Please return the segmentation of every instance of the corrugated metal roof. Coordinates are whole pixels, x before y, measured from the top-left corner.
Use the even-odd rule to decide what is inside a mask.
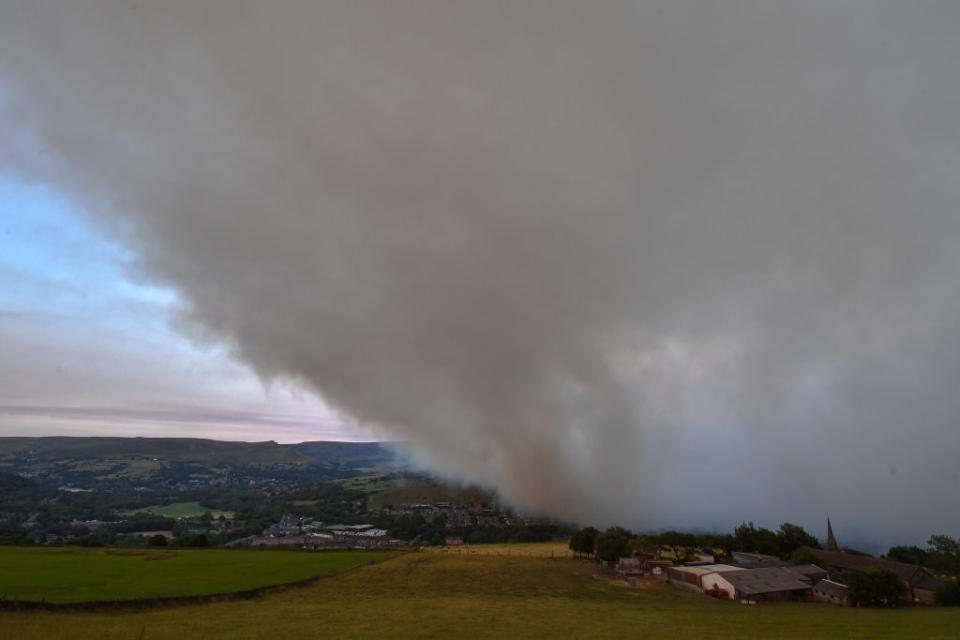
[[[915,588],[934,591],[946,581],[921,570],[921,572],[915,575],[912,581],[912,586]]]
[[[721,576],[743,594],[752,595],[775,592],[806,590],[811,586],[789,571],[779,567],[769,568],[749,569],[724,572],[718,572]]]
[[[814,581],[827,577],[828,575],[827,571],[815,565],[809,564],[805,565],[789,566],[783,568],[799,576],[803,579]]]
[[[694,567],[684,566],[678,567],[670,567],[671,571],[687,573],[695,575],[700,576],[711,573],[715,573],[717,570],[706,569],[703,567],[698,566]]]
[[[857,569],[875,567],[880,567],[892,570],[911,586],[927,589],[935,589],[937,585],[942,584],[942,580],[933,576],[918,565],[913,565],[884,559],[841,552],[833,552],[815,549],[812,552],[820,558],[831,567],[835,567],[843,569]]]
[[[726,564],[712,564],[708,565],[701,565],[694,568],[709,570],[709,572],[717,572],[732,571],[745,570],[744,568]]]
[[[775,560],[768,560],[749,562],[732,562],[733,566],[748,569],[759,568],[778,567],[791,566],[790,562],[777,559]]]
[[[778,561],[780,559],[775,556],[750,552],[733,551],[731,554],[735,561],[746,563],[753,562]]]
[[[836,596],[842,598],[847,596],[848,589],[845,585],[828,580],[821,580],[815,585],[814,589],[828,596]]]

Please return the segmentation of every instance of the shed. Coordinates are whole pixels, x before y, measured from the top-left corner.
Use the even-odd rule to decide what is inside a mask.
[[[638,576],[643,574],[642,562],[640,558],[626,557],[620,557],[617,563],[616,570],[619,575],[626,577]]]
[[[850,606],[850,601],[846,585],[826,579],[823,579],[816,583],[813,589],[813,596],[817,601],[844,606]]]
[[[664,576],[668,568],[672,567],[674,563],[670,560],[653,559],[643,561],[644,569],[645,569],[655,576]]]
[[[689,566],[680,566],[678,567],[671,567],[666,569],[669,583],[675,586],[695,591],[702,591],[700,577],[715,572],[698,566],[693,567]]]
[[[704,578],[704,583],[708,588],[726,591],[730,598],[742,602],[767,602],[806,599],[811,595],[811,586],[809,582],[802,580],[795,574],[783,568],[774,567],[718,572]]]

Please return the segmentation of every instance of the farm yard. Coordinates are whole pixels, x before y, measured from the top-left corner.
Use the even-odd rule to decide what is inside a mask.
[[[383,558],[387,554],[350,551],[311,553],[292,551],[191,550],[44,548],[0,547],[0,599],[40,601],[55,603],[191,596],[239,591],[305,579]]]
[[[308,586],[270,593],[252,600],[126,611],[62,612],[0,612],[0,624],[5,640],[68,638],[241,638],[303,638],[316,636],[413,638],[463,636],[486,638],[589,637],[702,638],[708,636],[747,638],[955,638],[960,615],[948,608],[856,609],[797,603],[748,607],[678,590],[658,582],[645,583],[642,588],[627,588],[596,577],[596,564],[557,556],[557,545],[498,545],[398,554],[377,563],[323,579]],[[249,551],[240,553],[251,556],[278,552]],[[295,554],[297,558],[308,559],[311,554]]]

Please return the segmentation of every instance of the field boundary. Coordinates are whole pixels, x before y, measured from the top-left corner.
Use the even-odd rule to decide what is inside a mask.
[[[109,609],[136,609],[157,608],[252,599],[268,593],[308,586],[324,579],[340,576],[352,571],[383,562],[406,552],[400,552],[331,572],[319,574],[299,580],[236,591],[184,596],[166,596],[162,597],[87,601],[62,603],[30,600],[0,598],[0,611],[91,611]]]

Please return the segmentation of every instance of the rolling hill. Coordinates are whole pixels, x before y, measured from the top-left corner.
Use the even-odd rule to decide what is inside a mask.
[[[185,479],[205,479],[228,476],[286,478],[321,480],[353,475],[365,471],[390,469],[397,463],[396,457],[389,448],[378,443],[308,442],[297,444],[279,444],[272,441],[249,443],[186,438],[50,437],[0,437],[0,470],[57,483],[85,486],[127,482],[144,483]]]

